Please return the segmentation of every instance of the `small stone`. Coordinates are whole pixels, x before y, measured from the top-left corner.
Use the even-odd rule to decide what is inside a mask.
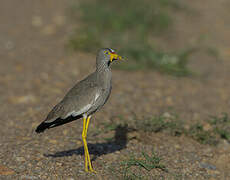
[[[31,140],[31,137],[29,137],[23,136],[25,137],[21,137],[21,139],[26,141]]]
[[[10,175],[15,174],[15,172],[9,168],[5,166],[0,165],[0,175]]]
[[[38,177],[34,176],[24,175],[20,177],[22,178],[20,179],[33,180],[38,179]]]
[[[65,61],[63,60],[61,60],[57,62],[58,63],[56,64],[61,66],[65,64]]]
[[[24,165],[20,165],[18,166],[17,167],[17,171],[21,171],[21,172],[25,170],[26,168],[26,166]]]
[[[216,180],[216,178],[212,177],[208,180]]]
[[[79,70],[75,69],[71,72],[74,76],[76,76],[80,74]]]
[[[129,133],[128,134],[128,139],[135,139],[138,138],[136,139],[140,138],[140,136],[138,132],[134,131]]]
[[[220,152],[224,153],[223,152],[229,153],[230,151],[230,145],[228,141],[224,139],[225,140],[220,141],[222,142],[218,144],[219,153]]]
[[[64,164],[60,162],[57,162],[56,165],[58,166],[62,166]]]
[[[165,112],[163,115],[163,117],[167,118],[171,118],[172,117],[170,113],[169,112]]]
[[[65,17],[60,15],[56,15],[58,16],[55,16],[53,20],[56,25],[61,26],[65,24]]]
[[[34,16],[32,19],[32,25],[36,27],[41,27],[43,24],[42,18],[39,16]]]
[[[76,142],[77,145],[81,145],[82,143],[83,142],[79,140],[77,141]]]
[[[74,178],[70,177],[68,178],[66,179],[68,180],[74,180]]]
[[[52,24],[46,26],[41,30],[43,31],[41,31],[43,35],[52,35],[56,33],[56,27]]]
[[[16,65],[15,69],[16,69],[17,72],[22,72],[24,69],[22,65]]]
[[[36,164],[39,166],[42,166],[42,162],[41,161]],[[38,168],[39,168],[40,167],[38,167]]]
[[[217,170],[212,170],[208,169],[207,172],[208,174],[213,176],[218,175],[221,173]]]
[[[188,125],[184,125],[185,130],[189,130],[190,128],[190,126]]]
[[[53,144],[57,144],[58,143],[57,140],[51,139],[48,141]]]
[[[182,147],[180,145],[176,144],[173,146],[177,149],[180,149]]]
[[[37,101],[35,100],[37,100],[35,96],[31,95],[27,95],[23,96],[13,96],[9,97],[9,101],[13,104],[18,104],[33,103]]]
[[[204,131],[208,131],[212,129],[212,127],[209,123],[205,123],[203,126]]]
[[[14,43],[11,41],[7,41],[5,45],[5,48],[8,50],[12,50],[14,47]]]
[[[156,90],[154,93],[155,96],[159,98],[160,97],[162,96],[162,92],[160,90]]]
[[[42,72],[41,75],[41,79],[45,80],[49,80],[49,76],[48,73]]]
[[[22,162],[26,161],[24,157],[16,157],[16,161]]]
[[[68,133],[68,130],[66,129],[64,130],[63,131],[63,135],[65,135],[65,137]]]
[[[200,163],[200,167],[203,168],[211,170],[216,170],[216,166],[213,165],[208,163]]]
[[[58,82],[60,81],[54,83],[56,87],[64,87],[66,85],[62,82]]]
[[[173,105],[173,101],[172,97],[167,97],[166,100],[166,104],[169,105]]]

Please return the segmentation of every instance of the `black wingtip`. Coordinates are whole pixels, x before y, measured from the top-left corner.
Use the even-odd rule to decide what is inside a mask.
[[[40,133],[44,132],[48,127],[49,129],[50,124],[44,122],[42,123],[37,127],[35,131],[36,133]]]
[[[45,131],[47,129],[52,128],[68,123],[77,119],[82,118],[82,115],[80,115],[75,117],[69,116],[68,118],[64,119],[59,118],[51,122],[47,122],[45,121],[40,124],[36,129],[35,132],[37,133],[41,133]]]

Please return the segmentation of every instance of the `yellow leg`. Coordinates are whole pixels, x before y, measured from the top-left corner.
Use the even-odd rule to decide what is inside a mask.
[[[89,151],[88,153],[87,140],[86,142],[88,128],[91,116],[90,116],[86,119],[87,118],[83,117],[83,128],[82,137],[84,145],[85,162],[85,171],[88,172],[90,170],[90,172],[92,172],[96,173],[97,172],[93,170],[90,158]],[[88,169],[88,163],[89,165],[89,170]]]
[[[88,160],[87,157],[88,159],[86,150],[87,146],[86,137],[85,133],[86,127],[86,119],[87,118],[83,117],[83,125],[82,138],[84,146],[84,150],[85,162],[85,171],[88,172]]]
[[[89,166],[89,170],[92,172],[96,173],[97,172],[93,170],[91,162],[90,157],[88,150],[88,147],[87,149],[87,154]],[[87,119],[86,127],[85,132],[86,137],[87,137],[87,133],[89,124],[91,117],[90,115]]]

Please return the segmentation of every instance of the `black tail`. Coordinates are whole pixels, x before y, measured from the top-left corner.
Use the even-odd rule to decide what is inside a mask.
[[[42,122],[36,129],[35,131],[38,133],[42,133],[43,132],[47,129],[51,127],[50,126],[53,124],[51,123]]]
[[[81,116],[83,115],[80,115],[75,117],[69,116],[68,118],[64,119],[59,118],[55,120],[52,122],[48,122],[44,121],[37,127],[35,131],[37,132],[35,133],[41,133],[45,131],[47,129],[62,125],[78,119],[83,117]]]

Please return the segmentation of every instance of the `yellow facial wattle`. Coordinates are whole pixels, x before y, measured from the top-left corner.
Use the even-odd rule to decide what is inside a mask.
[[[122,60],[122,57],[117,54],[113,53],[110,53],[110,59],[111,63],[114,59],[117,60]]]

